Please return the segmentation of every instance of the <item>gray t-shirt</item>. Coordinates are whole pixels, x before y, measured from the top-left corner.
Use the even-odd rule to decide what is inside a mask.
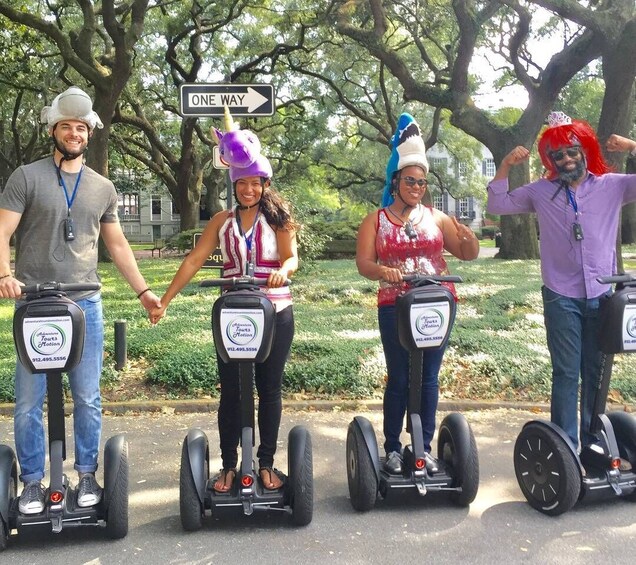
[[[32,284],[53,281],[69,283],[74,282],[100,282],[97,269],[100,222],[117,222],[117,195],[113,183],[84,165],[71,211],[75,234],[75,240],[65,241],[64,224],[68,214],[68,207],[64,189],[59,183],[53,156],[17,168],[9,178],[3,191],[0,195],[0,208],[23,214],[16,231],[16,254],[15,277],[25,284]],[[70,200],[79,174],[61,172]],[[73,299],[89,296],[94,293],[74,294]]]

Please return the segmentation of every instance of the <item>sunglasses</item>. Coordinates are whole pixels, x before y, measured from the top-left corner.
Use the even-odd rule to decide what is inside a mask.
[[[556,151],[550,153],[551,158],[556,162],[561,161],[565,158],[566,155],[571,158],[575,158],[581,155],[581,146],[573,146],[563,150]]]
[[[416,185],[420,188],[426,188],[428,185],[428,181],[424,178],[416,179],[410,176],[407,176],[402,178],[402,179],[407,187],[411,188]]]

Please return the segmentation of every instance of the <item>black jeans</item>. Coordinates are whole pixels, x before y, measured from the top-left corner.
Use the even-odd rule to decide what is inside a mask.
[[[255,364],[255,383],[258,395],[258,423],[260,443],[257,454],[260,467],[273,466],[281,417],[282,405],[281,392],[284,369],[289,353],[294,334],[294,322],[292,306],[289,306],[276,314],[274,339],[269,357],[264,362]],[[217,357],[221,390],[220,403],[218,415],[218,424],[222,462],[225,469],[236,467],[238,460],[237,448],[239,443],[241,430],[240,413],[240,392],[237,362],[225,363]]]

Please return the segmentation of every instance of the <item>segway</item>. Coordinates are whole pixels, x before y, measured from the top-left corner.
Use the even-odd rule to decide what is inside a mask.
[[[14,342],[20,362],[32,373],[46,373],[50,471],[50,484],[45,494],[45,509],[39,514],[26,515],[19,513],[17,496],[18,474],[16,457],[10,446],[0,445],[0,549],[6,549],[9,534],[15,529],[19,532],[35,526],[50,524],[52,532],[59,533],[66,528],[86,526],[104,527],[111,538],[118,539],[126,536],[128,529],[128,447],[124,436],[120,434],[108,439],[104,449],[104,493],[101,501],[95,507],[81,508],[76,504],[77,492],[62,469],[66,456],[64,401],[62,374],[74,368],[81,360],[85,335],[85,319],[83,310],[66,296],[66,292],[100,290],[100,283],[78,283],[68,284],[52,282],[25,286],[21,290],[27,301],[15,311],[13,325]]]
[[[526,423],[516,441],[514,448],[514,464],[516,477],[523,494],[532,507],[547,515],[556,516],[568,511],[579,501],[594,501],[602,499],[622,497],[636,502],[636,418],[630,413],[619,411],[604,413],[610,383],[614,353],[636,353],[636,279],[628,274],[596,278],[601,284],[616,284],[616,292],[601,303],[599,337],[603,360],[600,380],[596,394],[590,430],[599,440],[597,444],[584,447],[579,454],[566,433],[552,422],[537,420]]]
[[[249,276],[222,279],[211,279],[200,282],[201,287],[223,287],[227,290],[215,301],[212,311],[213,338],[218,355],[225,362],[237,362],[239,372],[241,427],[241,462],[230,491],[221,493],[213,489],[214,479],[210,479],[209,466],[210,450],[207,435],[201,429],[190,429],[183,443],[180,472],[180,515],[183,528],[188,531],[201,529],[203,517],[220,514],[223,509],[239,509],[246,515],[252,515],[256,511],[277,511],[290,515],[294,525],[303,526],[311,523],[313,512],[313,470],[311,437],[307,429],[299,425],[290,430],[288,437],[288,475],[283,477],[283,486],[277,490],[266,490],[259,481],[253,456],[255,441],[254,395],[253,388],[255,364],[267,359],[273,342],[275,323],[275,309],[271,302],[259,288],[266,284],[265,280]]]
[[[460,506],[468,506],[478,493],[479,469],[477,447],[471,427],[460,413],[451,413],[444,418],[438,430],[437,453],[437,471],[427,471],[420,415],[423,358],[425,350],[442,348],[446,345],[455,319],[456,305],[453,295],[441,282],[462,282],[462,277],[415,274],[402,277],[412,287],[396,301],[396,313],[399,339],[402,346],[409,351],[409,384],[407,414],[407,429],[412,443],[403,449],[402,474],[389,474],[384,467],[384,459],[379,456],[377,439],[371,423],[363,416],[356,416],[349,425],[346,442],[347,472],[350,498],[353,509],[366,512],[375,506],[378,495],[385,499],[389,492],[413,489],[421,497],[430,492],[447,492],[454,503]]]

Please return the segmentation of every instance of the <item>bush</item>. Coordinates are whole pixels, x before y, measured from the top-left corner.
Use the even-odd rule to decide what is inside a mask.
[[[495,233],[500,229],[496,226],[485,226],[481,228],[481,233],[482,239],[487,239],[485,238],[494,239],[495,235]]]
[[[290,358],[286,366],[283,386],[285,391],[295,393],[305,392],[339,396],[345,398],[359,398],[371,395],[382,382],[385,371],[384,365],[377,362],[377,343],[372,340],[331,340],[320,337],[305,341],[295,341],[292,347]]]
[[[328,221],[321,219],[313,219],[310,224],[314,233],[321,234],[335,240],[356,240],[359,226],[359,222],[337,221]]]
[[[198,229],[186,230],[172,236],[166,243],[165,248],[168,250],[184,253],[192,249],[194,245],[194,235],[203,231],[199,227]]]
[[[215,353],[211,343],[206,347],[182,347],[155,360],[152,367],[147,371],[147,377],[150,382],[163,385],[171,389],[175,389],[189,394],[200,393],[212,396],[218,396],[218,372]]]

